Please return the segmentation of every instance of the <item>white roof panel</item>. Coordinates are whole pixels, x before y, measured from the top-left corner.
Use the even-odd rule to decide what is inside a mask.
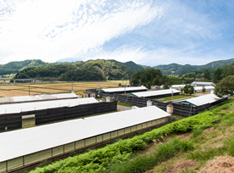
[[[108,93],[117,92],[132,91],[142,90],[146,90],[148,89],[144,86],[139,86],[141,87],[126,87],[112,88],[103,89],[101,90]]]
[[[4,104],[0,105],[0,115],[3,114],[17,113],[24,112],[32,111],[37,110],[41,110],[54,108],[65,107],[71,107],[76,106],[81,104],[98,103],[98,102],[95,98],[91,97],[93,98],[86,98],[72,99],[54,100],[46,101],[28,102],[24,103],[8,104]]]
[[[23,102],[36,101],[47,100],[58,99],[73,98],[77,98],[77,95],[74,93],[61,93],[59,94],[44,94],[40,95],[24,96],[8,97],[4,97],[0,98],[0,104],[5,103]]]
[[[89,117],[82,119],[73,120],[57,123],[35,127],[17,130],[8,132],[0,133],[0,162],[26,155],[58,146],[66,144],[80,140],[90,137],[102,134],[124,128],[146,122],[170,116],[168,113],[160,109],[155,106],[147,107],[119,112],[105,114],[97,116]]]
[[[215,102],[221,99],[214,94],[206,94],[208,95],[204,95],[200,96],[185,100],[186,101],[193,104],[197,106],[199,106]]]
[[[185,86],[185,84],[180,84],[182,85],[172,85],[171,88],[174,89],[184,88]]]
[[[201,82],[195,81],[190,84],[192,85],[204,85],[208,86],[213,85],[211,86],[216,85],[212,82]]]
[[[193,88],[195,89],[194,90],[197,92],[202,92],[202,91],[204,87],[206,91],[214,90],[216,88],[213,86],[197,86]]]
[[[155,96],[158,96],[168,94],[172,94],[173,91],[173,94],[178,93],[180,93],[180,91],[173,89],[167,89],[163,90],[149,91],[139,92],[135,92],[131,94],[134,95],[138,97],[148,97],[153,96],[151,97]]]

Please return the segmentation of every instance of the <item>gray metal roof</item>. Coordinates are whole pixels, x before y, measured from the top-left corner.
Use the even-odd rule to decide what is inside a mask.
[[[214,86],[216,85],[212,82],[203,82],[195,81],[190,84],[193,86],[199,85],[206,86]]]
[[[27,112],[37,110],[42,110],[55,108],[64,107],[71,107],[76,106],[81,104],[98,103],[98,101],[94,98],[79,98],[75,99],[71,99],[55,100],[46,101],[28,102],[24,103],[8,104],[4,104],[0,105],[0,115],[3,114],[10,114],[14,113]]]
[[[203,88],[207,91],[210,91],[215,89],[215,87],[213,86],[195,86],[194,89],[196,92],[202,92]]]
[[[170,116],[168,113],[160,109],[155,106],[150,106],[152,107],[148,107],[118,112],[105,114],[97,116],[89,117],[83,119],[71,120],[63,122],[29,128],[12,131],[8,132],[0,133],[0,162],[26,155],[52,148],[87,138],[98,135],[135,125],[146,122]]]
[[[214,94],[208,94],[204,95],[192,98],[185,100],[185,101],[197,106],[199,106],[215,102],[221,99],[222,98],[220,98]]]
[[[11,103],[15,103],[26,102],[35,101],[52,100],[60,99],[73,98],[77,98],[77,95],[74,93],[61,93],[57,94],[48,94],[36,95],[24,96],[8,97],[4,97],[0,98],[0,104]]]
[[[163,95],[170,94],[180,93],[180,91],[173,89],[166,89],[164,90],[149,91],[139,92],[135,92],[130,95],[133,95],[139,97],[150,97]]]
[[[125,92],[133,91],[142,90],[146,90],[148,89],[144,86],[139,86],[141,87],[125,87],[111,88],[102,89],[102,91],[109,93],[120,92],[124,92],[127,91]]]

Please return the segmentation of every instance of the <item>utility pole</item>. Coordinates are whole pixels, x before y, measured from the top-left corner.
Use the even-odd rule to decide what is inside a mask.
[[[28,91],[29,93],[28,94],[30,95],[30,84],[29,82]]]
[[[171,101],[173,102],[173,89],[172,92],[172,97]]]
[[[71,87],[72,85],[72,93],[73,91],[73,80],[72,83]]]

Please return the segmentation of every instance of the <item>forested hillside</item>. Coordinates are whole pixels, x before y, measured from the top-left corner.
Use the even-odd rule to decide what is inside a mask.
[[[163,74],[165,75],[169,75],[173,73],[173,74],[181,76],[186,73],[190,72],[195,71],[200,73],[208,69],[212,71],[218,68],[221,68],[225,66],[234,62],[234,58],[232,58],[232,59],[216,61],[203,65],[197,66],[199,65],[192,65],[188,64],[184,65],[176,64],[176,63],[165,65],[159,65],[152,68],[159,69],[160,69]]]
[[[10,62],[6,64],[2,65],[0,65],[0,75],[15,73],[19,72],[21,70],[28,68],[43,66],[49,65],[49,63],[46,63],[40,60],[27,60],[23,61],[18,61]]]
[[[52,78],[65,81],[79,81],[102,80],[111,80],[124,79],[128,79],[135,73],[140,70],[144,70],[145,69],[141,69],[141,66],[137,67],[138,65],[132,62],[130,62],[131,66],[135,67],[132,69],[128,66],[123,63],[118,62],[114,61],[104,60],[88,60],[90,61],[82,62],[70,63],[53,65],[43,66],[44,67],[29,68],[21,71],[15,76],[16,80],[18,78],[35,78],[39,79]]]

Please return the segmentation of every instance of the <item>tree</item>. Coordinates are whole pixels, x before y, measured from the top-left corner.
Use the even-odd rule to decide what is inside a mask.
[[[146,88],[151,89],[151,84],[152,86],[151,82],[149,82],[146,84]]]
[[[150,82],[154,84],[160,83],[160,77],[161,78],[163,77],[160,70],[158,70],[151,68],[152,69],[148,69],[144,71],[136,73],[137,74],[134,74],[130,80],[133,85],[139,85],[139,82],[141,85],[145,85],[149,82]],[[158,78],[159,80],[157,80]]]
[[[223,74],[222,69],[219,68],[215,70],[213,76],[213,80],[215,83],[219,82],[222,78]]]
[[[204,93],[206,92],[206,88],[204,86],[202,89],[203,94]]]
[[[169,85],[170,87],[169,83],[166,82],[163,86],[163,89],[169,89]]]
[[[205,79],[210,80],[211,76],[209,70],[207,68],[204,73],[204,77]]]
[[[186,85],[183,90],[184,90],[185,95],[186,94],[189,94],[190,95],[194,93],[194,87],[189,85]]]
[[[215,92],[218,96],[227,95],[233,96],[234,94],[234,75],[229,75],[231,76],[226,77],[220,81],[217,85],[215,89]]]

